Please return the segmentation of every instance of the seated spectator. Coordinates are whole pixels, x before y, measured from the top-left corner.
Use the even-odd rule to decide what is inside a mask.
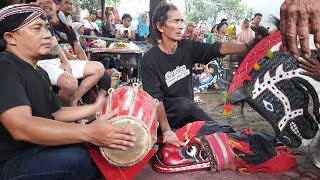
[[[88,61],[85,53],[81,47],[80,43],[71,27],[59,21],[57,14],[57,6],[53,0],[40,0],[40,7],[49,11],[45,11],[50,18],[50,23],[52,23],[54,34],[57,37],[59,45],[69,49],[62,49],[63,55],[67,56],[64,58],[60,58],[47,59],[39,61],[37,64],[47,71],[52,85],[57,85],[60,89],[59,95],[65,105],[77,106],[78,103],[82,96],[92,87],[97,83],[104,74],[104,68],[101,63],[92,61]],[[107,91],[109,87],[104,85],[104,90]],[[77,79],[83,79],[79,85]],[[62,69],[60,68],[60,64],[64,68]],[[61,62],[63,59],[63,63]]]
[[[117,26],[116,29],[117,29],[116,34],[116,38],[119,39],[123,38],[126,39],[131,40],[135,40],[136,38],[135,36],[136,30],[135,26],[131,24],[132,20],[132,18],[130,14],[124,14],[122,17],[122,25]]]
[[[82,22],[74,22],[73,24],[72,22],[72,27],[76,35],[78,40],[79,40],[81,46],[85,51],[86,47],[86,39],[84,38],[79,37],[82,35],[84,35],[84,24],[83,26]]]
[[[89,13],[89,16],[87,18],[83,19],[82,23],[84,24],[84,28],[86,29],[90,29],[95,31],[97,33],[95,34],[100,34],[100,30],[99,27],[96,22],[97,18],[100,18],[97,11],[93,10],[92,9]]]
[[[73,11],[73,0],[57,0],[59,3],[59,11],[58,16],[59,18],[62,22],[71,26],[73,21],[71,15]]]
[[[113,8],[109,8],[111,7],[107,8],[106,9],[106,13],[105,11],[106,19],[108,20],[104,21],[103,20],[102,27],[102,37],[113,38],[115,37],[116,32],[116,28],[115,24]]]
[[[149,24],[148,13],[140,13],[138,19],[138,23],[136,31],[136,40],[139,41],[144,41],[148,38],[149,32]]]

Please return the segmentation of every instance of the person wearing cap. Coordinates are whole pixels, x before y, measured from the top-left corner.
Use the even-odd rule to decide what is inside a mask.
[[[36,64],[42,57],[51,53],[51,35],[48,30],[48,24],[45,11],[38,7],[24,4],[11,5],[0,10],[0,81],[2,85],[0,89],[0,97],[1,101],[0,108],[0,179],[97,179],[97,168],[93,163],[83,142],[88,142],[96,145],[125,150],[134,144],[135,138],[132,131],[112,126],[108,122],[111,117],[115,116],[117,112],[106,113],[90,124],[86,125],[71,123],[98,111],[105,99],[101,94],[94,104],[77,107],[60,107],[55,94],[52,90],[48,76],[44,70]]]
[[[97,11],[96,10],[92,10],[89,12],[89,16],[82,21],[84,25],[84,28],[87,29],[91,29],[97,31],[95,32],[99,34],[100,32],[100,30],[96,22],[97,18],[100,18]]]
[[[71,26],[73,21],[71,15],[71,14],[73,10],[73,0],[54,0],[58,2],[59,7],[59,11],[58,16],[59,18],[62,22]]]

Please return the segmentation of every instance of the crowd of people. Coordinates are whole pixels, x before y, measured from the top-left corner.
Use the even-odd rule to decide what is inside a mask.
[[[98,170],[92,161],[86,149],[85,143],[117,149],[126,150],[136,142],[135,133],[129,129],[115,127],[107,121],[117,115],[117,111],[104,114],[91,123],[85,125],[74,123],[75,121],[94,114],[100,109],[105,99],[106,92],[110,86],[110,75],[105,73],[105,69],[100,62],[88,61],[79,36],[89,29],[89,33],[100,33],[110,37],[123,38],[134,40],[146,40],[149,34],[146,13],[141,14],[141,23],[136,27],[131,24],[132,18],[129,14],[124,14],[121,21],[113,18],[113,12],[111,7],[106,13],[107,20],[103,22],[103,29],[93,24],[97,16],[96,11],[91,11],[89,17],[81,22],[73,22],[70,16],[72,9],[72,0],[39,0],[32,4],[16,4],[10,1],[1,2],[0,17],[0,81],[2,85],[0,91],[0,179],[95,179],[98,175]],[[199,26],[199,34],[192,22],[188,23],[184,34],[182,15],[176,6],[169,4],[165,4],[157,9],[153,17],[152,27],[159,44],[154,46],[143,56],[142,65],[142,82],[144,90],[152,96],[160,101],[157,111],[163,142],[177,146],[184,145],[175,135],[174,130],[186,124],[200,119],[206,122],[205,126],[211,127],[210,131],[230,133],[235,131],[231,126],[219,124],[198,105],[193,101],[192,78],[193,64],[198,63],[207,64],[214,58],[232,54],[245,54],[258,42],[254,39],[261,35],[259,27],[262,15],[256,14],[250,27],[249,20],[245,19],[243,23],[243,29],[239,34],[235,34],[235,26],[229,26],[224,20],[214,28],[209,39],[209,34],[201,33],[205,28]],[[300,56],[296,41],[296,36],[300,37],[301,49],[305,61],[300,61],[300,67],[306,71],[303,73],[319,80],[320,75],[320,66],[319,62],[310,58],[310,50],[307,45],[309,32],[292,21],[300,22],[308,28],[311,23],[315,36],[316,47],[320,48],[320,34],[318,21],[320,18],[317,13],[320,3],[314,0],[298,4],[286,0],[281,8],[281,31],[285,50],[296,56]],[[101,89],[101,93],[94,104],[76,106],[82,95],[97,83]],[[62,103],[62,107],[51,85],[57,85],[60,89],[58,95]],[[301,12],[296,12],[299,5]],[[80,85],[77,79],[82,79]],[[211,42],[204,43],[205,39]],[[290,23],[286,23],[290,17]]]

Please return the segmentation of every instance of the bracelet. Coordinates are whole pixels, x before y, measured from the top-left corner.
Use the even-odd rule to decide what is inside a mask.
[[[51,51],[52,55],[56,56],[57,55],[58,55],[61,49],[60,45],[59,44],[55,44],[57,45],[51,46]]]

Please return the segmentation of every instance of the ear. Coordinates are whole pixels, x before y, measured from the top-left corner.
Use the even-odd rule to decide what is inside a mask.
[[[16,45],[16,40],[13,32],[6,32],[6,34],[5,32],[3,36],[4,38],[7,43],[8,44],[12,45]]]
[[[157,22],[156,25],[157,29],[162,33],[163,33],[163,27],[162,29],[163,26],[159,24],[161,23]]]

